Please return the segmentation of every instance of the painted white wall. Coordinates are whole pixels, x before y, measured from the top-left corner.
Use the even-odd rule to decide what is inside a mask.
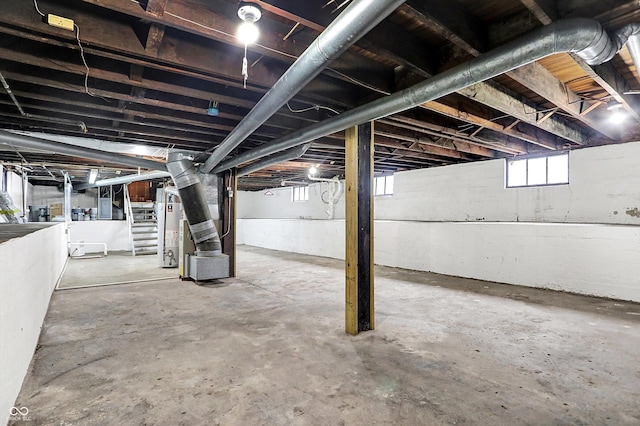
[[[77,242],[82,240],[86,243],[106,243],[109,251],[131,251],[132,249],[129,238],[127,221],[111,220],[99,221],[77,221],[69,223],[69,228],[70,242]],[[85,253],[94,253],[101,252],[102,248],[93,246],[85,246]]]
[[[328,204],[322,203],[321,194],[328,189],[327,183],[315,183],[310,185],[308,201],[292,202],[292,187],[282,187],[253,192],[245,191],[238,191],[237,212],[237,218],[271,218],[294,219],[327,219]],[[344,194],[342,194],[334,208],[334,219],[344,219],[345,213]]]
[[[640,275],[637,268],[640,263],[640,227],[587,224],[566,224],[487,222],[481,223],[461,222],[375,221],[374,260],[376,264],[519,285],[565,291],[640,302]],[[344,220],[239,219],[237,243],[279,250],[342,259],[345,255],[345,224]]]
[[[375,197],[376,238],[376,263],[391,266],[528,286],[548,288],[621,299],[640,301],[640,283],[637,272],[640,261],[640,142],[575,150],[570,153],[570,185],[521,188],[505,188],[505,160],[496,160],[395,173],[394,196]],[[281,250],[344,259],[344,221],[308,220],[323,219],[326,206],[319,199],[320,191],[312,186],[308,203],[291,202],[291,189],[272,189],[273,196],[265,196],[265,191],[238,193],[238,239],[240,243]],[[344,196],[335,210],[338,218],[344,218]]]
[[[311,220],[289,219],[238,219],[236,240],[237,244],[244,244],[284,251],[320,256],[344,259],[345,253],[345,220]]]
[[[11,197],[14,204],[15,208],[20,210],[24,215],[23,202],[23,185],[22,176],[9,170],[6,177],[7,179],[7,191]],[[32,190],[33,186],[31,184],[27,184],[27,202],[31,201],[32,194]]]
[[[640,214],[636,214],[634,209],[640,209],[640,142],[580,149],[570,153],[570,185],[515,188],[505,188],[505,160],[495,160],[402,172],[395,175],[394,193],[393,197],[376,197],[375,210],[376,218],[388,220],[546,222],[567,223],[587,223],[640,224]]]
[[[0,321],[0,423],[4,424],[17,397],[39,338],[40,332],[53,290],[63,270],[67,257],[65,231],[64,224],[55,224],[22,237],[0,243]],[[6,227],[18,225],[2,225]]]
[[[570,153],[570,185],[518,188],[505,188],[505,163],[502,159],[395,173],[394,195],[375,197],[375,218],[383,220],[525,222],[640,224],[640,190],[640,142],[581,149]],[[327,206],[320,199],[320,193],[327,188],[314,183],[310,189],[310,199],[306,202],[291,202],[291,188],[277,188],[269,190],[274,196],[266,196],[264,191],[250,192],[238,191],[238,218],[284,218],[325,219]],[[336,218],[344,218],[344,194],[336,207]]]
[[[35,185],[33,188],[33,194],[32,205],[49,205],[55,203],[64,203],[64,190],[54,186]],[[72,208],[93,208],[97,207],[97,188],[89,188],[84,193],[72,192],[71,199]]]

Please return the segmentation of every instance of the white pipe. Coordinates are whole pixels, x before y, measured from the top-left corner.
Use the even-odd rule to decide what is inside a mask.
[[[340,181],[337,177],[330,179],[313,177],[312,175],[308,175],[308,178],[313,181],[326,182],[329,184],[328,191],[327,189],[328,196],[328,200],[329,208],[326,212],[329,220],[334,218],[335,205],[337,202],[341,194],[342,188]]]
[[[105,243],[82,242],[68,242],[68,250],[70,250],[72,244],[82,245],[86,246],[87,245],[95,245],[102,246],[103,248],[103,252],[104,256],[108,256],[107,244]],[[70,253],[70,257],[74,258],[73,253]]]

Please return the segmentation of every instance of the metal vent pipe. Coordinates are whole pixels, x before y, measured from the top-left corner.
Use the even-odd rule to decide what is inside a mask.
[[[207,204],[204,191],[191,157],[179,152],[171,152],[168,157],[167,168],[173,180],[183,204],[184,210],[196,247],[196,255],[205,257],[218,256],[222,254],[221,243],[220,239]]]
[[[59,154],[79,157],[112,163],[154,170],[166,171],[166,167],[164,163],[144,159],[115,153],[106,152],[101,150],[77,146],[40,138],[9,132],[4,130],[0,130],[0,144],[4,144],[9,146],[35,149],[49,153]]]
[[[104,179],[97,181],[93,184],[85,183],[74,187],[75,190],[81,190],[95,187],[99,187],[113,185],[124,184],[138,181],[142,181],[170,177],[170,173],[162,171],[156,171],[152,172],[139,174],[131,174],[123,176],[120,176],[113,178]]]
[[[309,148],[312,144],[306,144],[284,151],[273,156],[266,157],[260,160],[241,168],[237,172],[237,177],[244,176],[272,165],[291,160],[301,157]]]
[[[287,70],[215,150],[201,167],[201,172],[208,173],[234,149],[266,121],[290,99],[325,68],[329,64],[404,2],[406,0],[355,0],[324,30]]]
[[[635,66],[640,74],[640,24],[632,24],[625,27],[616,33],[620,47],[624,44],[624,40],[627,36],[627,40],[626,44],[633,62]]]
[[[328,119],[300,129],[264,145],[221,163],[213,169],[214,174],[246,162],[254,160],[345,129],[363,123],[401,112],[512,70],[555,53],[570,52],[575,53],[592,66],[610,60],[624,44],[630,35],[638,33],[638,24],[628,25],[611,38],[596,20],[578,18],[556,22],[532,32],[520,38],[417,84],[388,96],[360,106]]]

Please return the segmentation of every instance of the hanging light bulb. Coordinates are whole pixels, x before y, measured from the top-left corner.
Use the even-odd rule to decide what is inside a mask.
[[[627,115],[624,111],[622,104],[616,102],[612,102],[607,106],[607,110],[611,111],[611,115],[609,117],[609,121],[614,124],[621,124],[626,119]]]
[[[242,65],[242,74],[244,81],[244,86],[246,89],[246,82],[248,77],[247,46],[256,42],[259,36],[259,31],[255,23],[261,18],[262,12],[261,8],[256,3],[250,2],[240,1],[238,11],[238,16],[244,22],[238,27],[237,34],[238,39],[244,44],[244,55]]]
[[[244,45],[248,45],[252,44],[256,42],[259,36],[259,31],[257,27],[254,23],[250,22],[242,22],[239,27],[236,34],[238,38]]]

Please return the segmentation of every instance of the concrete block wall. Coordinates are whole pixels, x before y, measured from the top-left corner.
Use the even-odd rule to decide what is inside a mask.
[[[0,244],[0,424],[5,424],[19,392],[37,344],[43,322],[53,290],[63,271],[67,257],[65,229],[64,224],[55,224],[29,234],[23,237],[10,240]]]
[[[622,299],[640,301],[640,282],[636,265],[640,264],[640,173],[640,142],[581,149],[570,153],[570,185],[521,188],[505,188],[505,160],[496,160],[396,173],[394,196],[375,197],[375,260],[378,264],[527,286],[540,287]],[[320,187],[313,185],[307,203],[292,203],[290,188],[275,188],[266,196],[264,191],[238,193],[238,241],[249,245],[337,258],[344,258],[344,222],[323,220],[326,207],[319,199]],[[336,209],[336,217],[344,219],[344,203],[342,198]]]

